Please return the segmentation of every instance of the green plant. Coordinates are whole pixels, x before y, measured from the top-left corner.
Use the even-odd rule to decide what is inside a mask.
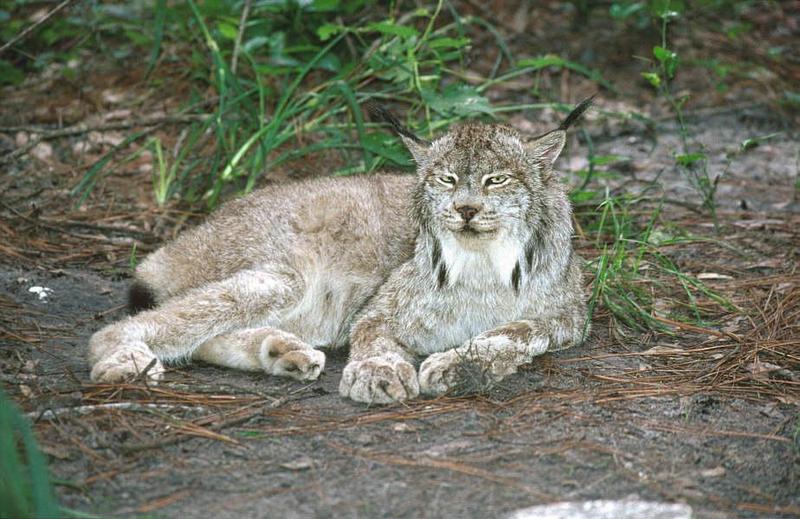
[[[171,165],[167,165],[162,148],[161,139],[155,138],[148,141],[154,153],[153,181],[153,189],[157,204],[162,207],[167,201],[172,191],[172,187],[176,177],[176,167],[177,161]]]
[[[129,270],[134,271],[138,263],[137,252],[137,245],[135,242],[132,247],[131,252],[129,258]]]
[[[57,517],[61,515],[53,493],[44,457],[39,450],[29,425],[19,411],[8,398],[4,391],[0,388],[0,517],[28,518],[39,517]]]
[[[641,201],[626,195],[614,197],[607,192],[599,207],[599,215],[591,230],[595,232],[595,246],[603,252],[590,264],[595,273],[589,305],[591,316],[599,304],[605,306],[618,321],[631,328],[644,331],[650,329],[671,333],[671,328],[665,325],[663,319],[694,322],[701,325],[706,324],[707,317],[697,304],[700,297],[710,300],[726,310],[736,309],[728,300],[708,288],[702,281],[682,271],[661,249],[668,246],[703,241],[695,237],[674,234],[659,226],[662,206],[657,206],[650,214],[645,223],[639,225],[630,211]],[[680,288],[677,294],[672,293],[671,286]]]
[[[362,0],[319,2],[256,3],[248,13],[238,11],[231,2],[168,4],[157,0],[149,62],[156,79],[165,41],[197,41],[188,58],[195,85],[215,93],[213,110],[188,127],[188,137],[177,144],[175,155],[167,160],[156,141],[150,141],[156,157],[154,179],[155,196],[160,205],[173,195],[192,201],[204,199],[210,207],[216,204],[224,190],[252,191],[259,178],[285,163],[323,154],[340,165],[333,174],[352,174],[371,171],[388,163],[397,167],[412,167],[409,155],[394,135],[374,131],[375,126],[364,120],[360,106],[366,100],[389,101],[404,105],[409,125],[428,136],[456,121],[472,117],[492,117],[501,112],[557,105],[546,103],[498,106],[490,103],[484,92],[490,87],[518,75],[535,73],[547,69],[569,68],[614,89],[597,71],[552,55],[516,61],[493,26],[479,17],[461,17],[450,8],[448,13],[453,21],[443,21],[444,0],[429,8],[419,8],[397,17],[392,9],[376,9],[376,3]],[[467,30],[475,25],[494,34],[507,68],[501,75],[498,62],[489,77],[467,84],[461,71],[465,53],[472,45]],[[145,137],[144,133],[132,136],[89,169],[74,191],[82,202],[122,148]],[[189,109],[207,104],[196,96],[189,100]]]
[[[660,0],[651,2],[651,11],[659,19],[661,44],[653,47],[652,53],[657,65],[656,70],[642,73],[643,77],[661,94],[671,107],[676,118],[681,144],[681,152],[675,154],[675,162],[677,167],[702,198],[702,207],[709,211],[715,224],[717,223],[715,198],[718,182],[722,175],[717,175],[712,179],[708,169],[708,158],[703,150],[691,145],[688,139],[688,133],[684,118],[683,107],[688,99],[688,95],[676,99],[671,91],[670,84],[678,69],[680,58],[676,51],[669,46],[667,37],[669,24],[680,17],[685,8],[681,0]]]
[[[142,3],[92,4],[65,26],[49,34],[57,42],[70,41],[76,31],[89,34],[81,39],[118,57],[137,54],[145,56],[146,76],[151,88],[162,88],[170,70],[181,69],[192,89],[179,115],[191,120],[173,142],[167,133],[152,137],[152,128],[135,131],[89,168],[74,190],[80,204],[91,192],[98,179],[148,151],[153,155],[152,190],[159,207],[177,199],[214,206],[225,195],[252,190],[263,176],[289,163],[325,161],[327,171],[340,176],[369,172],[386,165],[403,168],[414,167],[398,138],[364,119],[361,106],[367,99],[392,104],[405,111],[406,124],[428,137],[455,122],[470,118],[494,118],[505,112],[550,107],[565,111],[570,107],[558,103],[502,104],[490,101],[489,90],[519,76],[534,76],[533,94],[542,98],[538,78],[549,71],[566,70],[585,76],[610,91],[617,91],[596,68],[552,54],[516,58],[496,29],[482,17],[461,16],[444,0],[433,0],[429,6],[406,10],[368,0],[317,0],[306,2],[152,1],[152,10]],[[589,149],[588,165],[571,197],[577,204],[600,203],[598,217],[589,229],[603,254],[592,264],[596,272],[592,305],[603,304],[622,322],[637,328],[661,328],[652,289],[663,275],[675,280],[685,293],[673,318],[704,319],[692,299],[706,292],[701,283],[681,273],[662,251],[664,230],[659,226],[660,208],[653,211],[651,224],[636,223],[632,208],[639,199],[604,194],[595,181],[615,175],[614,164],[625,157],[596,155],[590,134],[582,132]],[[675,164],[702,196],[703,204],[715,218],[716,177],[710,178],[705,152],[690,141],[683,118],[684,97],[675,97],[669,85],[681,66],[680,56],[670,43],[667,30],[683,16],[688,3],[678,0],[612,1],[608,13],[620,23],[632,23],[641,29],[657,21],[660,42],[652,49],[652,68],[643,75],[669,104],[678,123],[682,147],[674,155]],[[492,36],[500,52],[486,77],[467,76],[465,63],[475,29]],[[721,62],[707,62],[723,80],[729,71]],[[727,9],[730,2],[703,1],[702,8]],[[588,15],[592,2],[575,2],[577,9]],[[129,257],[132,268],[136,260],[135,248]]]

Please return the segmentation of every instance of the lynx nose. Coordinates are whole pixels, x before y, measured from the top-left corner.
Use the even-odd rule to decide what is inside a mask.
[[[456,206],[455,209],[462,217],[464,221],[468,223],[472,219],[473,219],[480,209],[477,207],[470,205],[462,205],[460,206]]]

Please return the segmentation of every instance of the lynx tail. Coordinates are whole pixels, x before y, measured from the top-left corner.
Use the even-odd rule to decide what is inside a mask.
[[[130,315],[134,315],[142,311],[151,309],[156,306],[156,301],[155,296],[151,288],[146,284],[140,281],[134,281],[130,286],[128,292],[128,311]]]

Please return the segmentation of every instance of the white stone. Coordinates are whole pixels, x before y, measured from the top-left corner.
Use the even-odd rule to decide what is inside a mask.
[[[52,293],[52,289],[46,287],[36,286],[32,286],[27,290],[31,293],[37,294],[40,300],[44,300]]]
[[[630,500],[599,500],[579,502],[564,502],[535,506],[515,511],[509,515],[507,519],[692,519],[692,508],[685,504],[650,502],[632,499]]]

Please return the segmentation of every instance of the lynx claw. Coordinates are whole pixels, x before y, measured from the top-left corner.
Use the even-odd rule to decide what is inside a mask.
[[[312,381],[318,378],[325,366],[326,358],[324,353],[311,347],[291,334],[273,334],[262,341],[261,360],[262,364],[267,372],[273,375],[289,377],[299,381]]]
[[[339,388],[340,395],[361,402],[372,404],[387,404],[414,398],[419,395],[419,386],[415,369],[412,365],[397,355],[387,355],[372,357],[358,361],[352,361],[347,364],[343,373]]]
[[[419,383],[422,394],[430,396],[438,396],[444,394],[454,386],[455,382],[455,371],[460,359],[454,350],[431,354],[420,366],[419,379]]]
[[[324,369],[326,358],[324,353],[318,350],[308,349],[310,350],[293,351],[283,355],[276,362],[271,372],[276,375],[289,377],[299,381],[311,381],[316,380]]]
[[[140,376],[143,371],[147,370],[147,378],[149,383],[155,384],[163,378],[165,370],[161,362],[150,351],[123,349],[99,360],[92,368],[90,376],[93,382],[102,383],[119,383],[133,380]]]

